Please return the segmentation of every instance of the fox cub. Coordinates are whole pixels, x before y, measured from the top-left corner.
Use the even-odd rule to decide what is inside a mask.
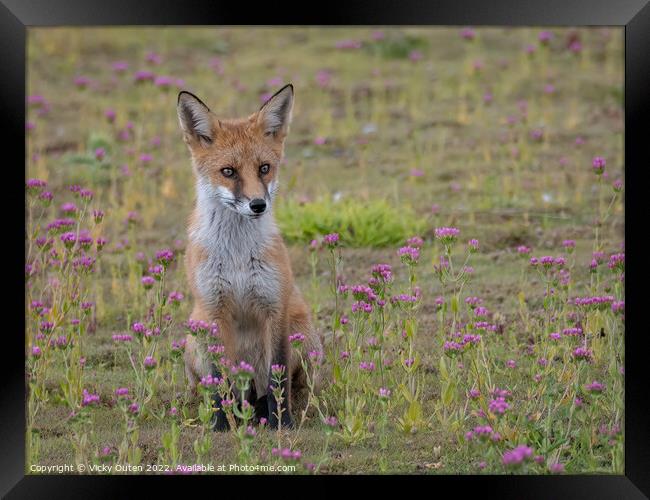
[[[194,303],[191,319],[217,323],[227,359],[236,364],[244,361],[254,368],[253,384],[245,398],[255,406],[257,418],[266,417],[272,428],[278,428],[278,404],[270,389],[272,364],[286,366],[281,421],[282,428],[293,427],[292,410],[304,405],[307,392],[306,378],[298,355],[292,352],[288,336],[298,332],[304,334],[304,351],[322,351],[321,341],[311,326],[308,308],[294,282],[288,253],[273,217],[273,206],[278,187],[278,174],[291,118],[294,94],[292,85],[287,85],[270,98],[257,112],[243,119],[220,119],[198,98],[185,90],[178,95],[177,111],[184,140],[191,155],[196,185],[196,203],[188,223],[188,241],[185,264]],[[203,346],[191,334],[186,339],[185,369],[190,386],[193,390],[203,375],[222,376],[208,357]],[[221,406],[221,398],[215,393],[214,402],[216,410],[212,426],[217,430],[227,430],[229,425]]]

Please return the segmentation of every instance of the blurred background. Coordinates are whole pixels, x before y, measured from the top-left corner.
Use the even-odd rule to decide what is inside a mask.
[[[291,81],[296,89],[294,119],[282,174],[284,202],[278,213],[288,239],[305,242],[318,234],[338,228],[354,246],[395,244],[411,233],[431,230],[430,218],[490,228],[486,242],[492,248],[521,239],[505,222],[530,223],[531,217],[543,224],[590,224],[592,215],[586,205],[591,195],[591,156],[607,156],[609,176],[622,176],[623,100],[622,31],[618,29],[384,28],[272,28],[247,28],[29,29],[28,95],[43,98],[29,107],[29,174],[55,182],[91,183],[100,188],[112,211],[124,218],[130,210],[139,211],[144,231],[163,230],[171,237],[184,235],[183,215],[190,209],[193,185],[189,159],[178,130],[175,106],[178,90],[187,89],[201,97],[219,117],[250,115],[278,88]],[[94,155],[98,147],[105,151],[100,161]]]
[[[526,343],[526,332],[518,326],[520,306],[542,310],[542,286],[532,272],[526,276],[517,246],[533,247],[534,255],[556,255],[564,240],[576,240],[572,274],[578,291],[589,282],[595,220],[612,192],[623,180],[623,29],[438,27],[414,28],[29,28],[28,33],[27,146],[26,177],[46,180],[55,200],[40,225],[68,215],[72,184],[93,190],[93,206],[105,211],[104,223],[91,236],[108,240],[91,281],[94,305],[84,357],[86,384],[105,396],[132,377],[130,365],[117,356],[111,334],[126,331],[147,312],[141,280],[157,251],[168,246],[178,253],[174,269],[166,277],[168,288],[189,295],[181,255],[186,242],[186,221],[193,207],[194,181],[189,155],[181,139],[176,112],[177,93],[184,88],[199,96],[219,118],[239,117],[255,112],[271,94],[290,81],[296,89],[293,122],[286,144],[276,216],[289,247],[294,273],[313,310],[316,328],[323,333],[330,327],[333,308],[326,257],[313,261],[308,244],[326,233],[339,232],[343,248],[342,279],[347,283],[364,282],[372,264],[383,262],[393,265],[397,280],[406,281],[408,275],[395,250],[414,234],[424,238],[418,280],[424,299],[419,312],[421,353],[441,352],[441,342],[433,341],[437,326],[433,297],[442,294],[432,266],[439,261],[439,245],[430,245],[436,226],[460,227],[462,241],[479,238],[481,251],[471,258],[475,276],[466,293],[484,297],[487,308],[499,310],[499,325],[510,322],[519,342]],[[69,410],[53,404],[40,413],[41,463],[59,463],[70,454],[69,440],[60,425]],[[623,236],[623,196],[618,196],[600,236],[601,249],[619,252]],[[114,411],[103,407],[96,412],[98,439],[111,444],[119,437]],[[144,455],[153,461],[162,431],[153,425],[142,429]],[[185,299],[179,308],[172,338],[180,338],[192,304]],[[444,471],[472,471],[465,456],[459,454]],[[366,456],[362,449],[344,470],[366,470]],[[605,173],[600,177],[594,174],[593,157],[606,159]],[[406,464],[415,445],[405,440],[405,454],[393,464]],[[417,439],[421,446],[438,443],[435,433]],[[439,389],[427,385],[426,400]],[[428,371],[438,363],[425,356]],[[54,285],[43,281],[45,297]]]

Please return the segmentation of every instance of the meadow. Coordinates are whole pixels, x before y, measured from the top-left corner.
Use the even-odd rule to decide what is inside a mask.
[[[83,464],[89,474],[96,465],[112,465],[111,473],[189,473],[193,464],[241,464],[256,472],[278,473],[258,466],[296,466],[280,473],[321,474],[392,473],[477,474],[624,473],[624,280],[623,33],[621,29],[443,28],[29,28],[26,143],[25,340],[27,473],[44,472],[31,465]],[[211,325],[188,322],[192,304],[183,263],[187,220],[194,203],[194,176],[175,113],[177,93],[184,88],[198,95],[219,117],[238,117],[255,112],[272,93],[291,81],[296,96],[275,215],[287,243],[296,280],[311,307],[314,325],[324,341],[324,352],[303,352],[300,332],[293,332],[292,348],[313,362],[324,382],[321,392],[310,394],[308,411],[295,416],[297,429],[272,431],[252,420],[249,408],[225,408],[240,423],[224,434],[211,431],[211,390],[227,396],[251,383],[245,369],[232,374],[229,380],[203,380],[197,397],[188,393],[183,367],[183,338],[188,332],[211,344],[215,362],[221,362],[218,333]]]

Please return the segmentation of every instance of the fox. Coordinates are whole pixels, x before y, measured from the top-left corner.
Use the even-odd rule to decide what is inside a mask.
[[[303,334],[303,350],[322,352],[322,341],[312,325],[309,308],[294,280],[288,252],[273,215],[273,208],[279,186],[279,172],[292,115],[294,96],[293,84],[288,84],[279,90],[255,112],[244,118],[219,119],[200,98],[183,89],[177,96],[177,113],[184,142],[189,150],[194,175],[196,194],[194,209],[189,217],[185,258],[186,274],[193,303],[190,319],[216,323],[226,358],[236,364],[244,361],[255,369],[251,386],[245,397],[254,405],[257,416],[267,418],[269,428],[294,428],[293,412],[304,408],[308,385],[301,358],[291,347],[289,337],[297,332]],[[184,360],[189,389],[195,392],[197,383],[205,376],[222,377],[196,338],[188,333],[186,337]],[[272,365],[284,365],[286,375],[282,384],[283,395],[281,407],[270,389]],[[230,429],[219,395],[215,393],[212,426],[217,432]],[[318,390],[321,382],[315,372],[311,387]]]

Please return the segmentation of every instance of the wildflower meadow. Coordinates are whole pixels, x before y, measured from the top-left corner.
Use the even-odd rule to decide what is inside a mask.
[[[624,469],[624,300],[623,31],[619,28],[140,28],[29,28],[28,41],[25,279],[26,473],[37,474],[65,462],[84,465],[72,473],[151,474],[213,473],[332,474],[364,473],[503,474],[622,474]],[[307,408],[294,415],[294,429],[271,430],[249,404],[238,405],[236,395],[250,387],[252,375],[246,362],[232,368],[226,377],[203,377],[195,394],[189,392],[182,363],[186,333],[205,343],[214,363],[226,363],[217,325],[189,320],[192,300],[183,263],[188,218],[194,203],[194,176],[175,112],[178,92],[186,89],[201,97],[219,118],[249,116],[286,82],[294,84],[295,102],[274,214],[288,248],[295,278],[311,309],[313,325],[323,341],[323,352],[305,350],[303,332],[291,332],[291,346],[307,366]],[[230,431],[211,430],[213,390],[220,392]],[[273,366],[273,379],[285,377],[284,366]]]

